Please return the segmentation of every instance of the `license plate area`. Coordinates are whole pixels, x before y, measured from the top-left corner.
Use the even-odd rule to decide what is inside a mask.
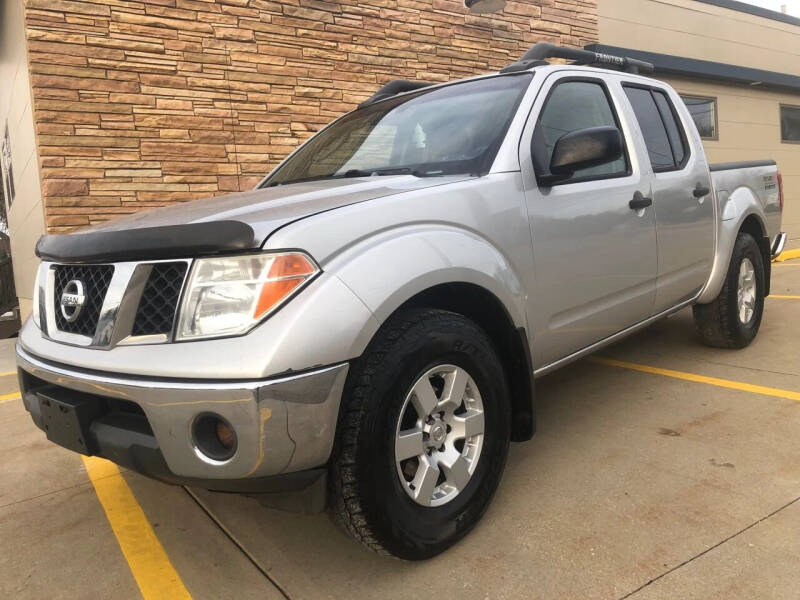
[[[82,454],[90,455],[96,452],[95,443],[90,431],[91,423],[105,412],[105,406],[99,398],[79,394],[60,388],[44,388],[35,392],[39,400],[43,427],[49,440],[66,448]]]

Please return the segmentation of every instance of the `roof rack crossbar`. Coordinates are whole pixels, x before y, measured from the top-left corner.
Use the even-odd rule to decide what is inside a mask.
[[[585,65],[600,65],[608,67],[617,68],[629,73],[654,72],[653,64],[632,58],[600,53],[582,49],[563,47],[548,42],[539,42],[526,52],[520,60],[504,68],[500,72],[505,73],[526,70],[542,64],[547,64],[544,59],[553,58],[559,58],[573,61],[572,64]]]
[[[379,101],[401,93],[417,90],[434,85],[433,83],[425,82],[402,80],[394,80],[388,82],[375,93],[375,94],[365,101],[359,104],[358,108],[368,106]]]

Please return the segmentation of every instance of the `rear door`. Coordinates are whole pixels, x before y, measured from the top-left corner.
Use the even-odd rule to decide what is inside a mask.
[[[638,122],[653,173],[652,184],[658,246],[658,278],[654,311],[658,313],[695,296],[705,284],[712,265],[715,244],[714,205],[709,170],[703,150],[692,152],[692,148],[703,148],[695,129],[684,126],[689,116],[676,93],[664,87],[625,82],[623,88]],[[692,143],[686,133],[692,134]]]
[[[529,300],[529,318],[536,341],[535,368],[541,368],[651,316],[655,293],[656,257],[655,222],[652,207],[632,211],[628,203],[637,195],[650,197],[650,175],[642,169],[637,158],[642,152],[620,107],[625,97],[615,76],[593,77],[585,71],[558,71],[546,79],[535,103],[520,146],[520,158],[534,253],[535,289]],[[546,172],[555,142],[565,133],[596,126],[615,126],[621,130],[625,146],[623,157],[611,163],[575,172],[571,178],[551,185],[539,185],[536,172]]]

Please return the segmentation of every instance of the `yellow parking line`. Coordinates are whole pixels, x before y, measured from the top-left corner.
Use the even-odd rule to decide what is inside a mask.
[[[10,372],[0,373],[0,377],[4,377],[8,376],[17,375],[17,373],[16,371],[12,371]]]
[[[649,373],[726,388],[739,390],[764,395],[789,399],[800,402],[800,392],[791,391],[744,383],[736,381],[717,378],[645,365],[610,359],[595,357],[588,359],[595,363]]]
[[[771,295],[767,297],[769,298],[786,299],[800,299],[800,295],[781,295],[769,294]]]
[[[6,394],[4,395],[0,395],[0,403],[8,402],[17,399],[21,397],[19,392],[15,392],[15,393]]]
[[[774,259],[777,262],[781,262],[793,259],[800,258],[800,248],[796,249],[786,250],[781,253],[778,257]]]
[[[191,598],[179,575],[173,566],[134,495],[114,463],[97,457],[82,457],[96,493],[142,595],[145,600],[162,599]]]

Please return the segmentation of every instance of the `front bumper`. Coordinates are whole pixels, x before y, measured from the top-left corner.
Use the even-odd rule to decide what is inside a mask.
[[[56,364],[34,356],[17,344],[17,359],[24,404],[37,426],[43,429],[40,394],[90,395],[106,408],[92,421],[89,433],[93,453],[160,480],[224,491],[259,492],[279,492],[297,489],[314,481],[331,454],[340,401],[349,365],[342,364],[297,375],[265,380],[245,381],[176,380],[115,375]],[[219,461],[208,458],[195,446],[192,426],[197,416],[206,413],[219,414],[235,429],[238,442],[235,454],[229,460]]]

